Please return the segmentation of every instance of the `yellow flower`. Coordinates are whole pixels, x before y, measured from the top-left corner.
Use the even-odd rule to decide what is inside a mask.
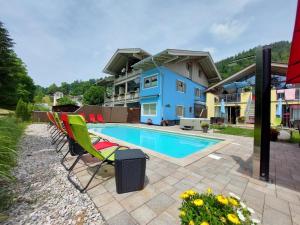
[[[228,205],[228,199],[222,195],[218,195],[217,198],[217,199],[221,204]]]
[[[186,199],[190,196],[186,193],[182,193],[180,196],[180,198],[185,199]]]
[[[192,219],[189,223],[189,225],[195,225],[194,221]]]
[[[205,221],[200,224],[201,225],[209,225],[209,223]]]
[[[228,198],[230,204],[232,204],[234,206],[238,206],[239,204],[237,200],[231,197]]]
[[[196,194],[197,193],[193,190],[188,190],[186,191],[185,192],[185,193],[191,196]]]
[[[208,194],[212,194],[212,192],[213,192],[211,188],[208,188],[207,191]]]
[[[228,214],[227,216],[228,220],[234,224],[240,224],[240,221],[238,217],[234,214]]]
[[[224,223],[226,223],[226,218],[225,217],[221,217],[220,220]]]
[[[202,199],[195,199],[193,202],[194,205],[198,206],[202,206],[204,202],[203,201]]]
[[[186,215],[185,211],[180,211],[180,216],[183,217]]]

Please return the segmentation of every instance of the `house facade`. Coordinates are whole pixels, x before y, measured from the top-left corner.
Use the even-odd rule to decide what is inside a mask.
[[[178,121],[182,117],[207,117],[204,113],[206,104],[205,91],[209,84],[222,80],[209,53],[200,51],[192,51],[172,49],[167,49],[155,55],[147,57],[135,63],[131,66],[136,75],[135,79],[136,83],[135,95],[137,96],[135,106],[141,107],[141,122],[159,125],[164,121],[171,123]],[[120,93],[118,87],[119,83],[115,81],[113,87],[114,92],[113,97],[119,99]],[[104,105],[119,105],[117,100],[111,104],[106,100]],[[126,106],[131,106],[126,100]]]
[[[240,117],[244,117],[246,123],[254,123],[255,115],[255,71],[256,65],[252,64],[244,69],[229,77],[213,85],[206,90],[206,100],[207,114],[208,118],[215,117],[223,117],[227,123],[236,123]],[[287,64],[273,63],[271,65],[272,82],[271,97],[271,123],[274,124],[276,119],[280,117],[284,126],[291,126],[294,122],[300,120],[300,89],[292,85],[285,85],[285,77],[287,70]],[[225,113],[221,113],[221,106],[223,100],[225,108]]]
[[[111,58],[105,67],[103,72],[111,76],[111,82],[112,86],[111,88],[111,92],[106,95],[104,99],[104,106],[121,106],[136,107],[140,107],[139,100],[140,80],[141,70],[133,70],[132,65],[151,55],[142,49],[138,48],[127,48],[125,49],[118,49]]]

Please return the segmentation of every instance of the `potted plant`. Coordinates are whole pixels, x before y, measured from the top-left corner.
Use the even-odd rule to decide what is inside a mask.
[[[240,197],[232,193],[227,196],[221,194],[215,195],[209,187],[206,192],[202,193],[198,193],[193,190],[188,190],[182,193],[179,197],[183,200],[180,209],[180,213],[179,215],[182,225],[211,225],[216,224],[220,225],[231,224],[250,225],[260,223],[260,221],[251,218],[251,216],[254,212],[254,210],[247,207],[244,203],[240,201]]]
[[[243,116],[241,116],[237,118],[238,123],[245,123],[245,117]]]
[[[278,139],[279,131],[276,129],[271,127],[270,130],[270,137],[271,141],[277,141]]]
[[[205,122],[202,122],[201,125],[201,127],[204,133],[207,133],[208,132],[209,124]]]

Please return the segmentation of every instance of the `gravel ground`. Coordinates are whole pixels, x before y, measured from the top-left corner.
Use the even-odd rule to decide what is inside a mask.
[[[19,153],[18,166],[15,173],[17,180],[15,191],[17,195],[17,203],[11,209],[9,213],[9,219],[3,224],[81,224],[105,224],[101,215],[87,194],[82,194],[73,187],[67,179],[67,173],[61,165],[59,161],[62,156],[56,153],[50,142],[50,137],[45,124],[32,124],[27,128],[24,136],[21,142]]]

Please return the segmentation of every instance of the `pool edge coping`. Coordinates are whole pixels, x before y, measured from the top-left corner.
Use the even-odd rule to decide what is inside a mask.
[[[131,148],[140,149],[146,153],[159,158],[173,163],[180,166],[184,167],[202,158],[203,158],[224,147],[231,143],[229,140],[218,138],[212,138],[204,136],[193,134],[182,134],[184,135],[198,137],[204,138],[215,139],[220,140],[220,142],[206,148],[201,151],[199,150],[185,157],[181,158],[177,158],[171,157],[147,148],[127,142],[107,135],[90,130],[89,131],[89,132],[95,135],[100,136],[110,141],[118,143],[121,145],[123,145],[127,146]],[[138,126],[130,125],[128,126],[130,126],[138,128],[148,129],[165,132],[176,134],[179,134],[174,131],[164,131],[160,129],[146,128]],[[115,124],[117,125],[121,125],[123,124],[117,123]]]

